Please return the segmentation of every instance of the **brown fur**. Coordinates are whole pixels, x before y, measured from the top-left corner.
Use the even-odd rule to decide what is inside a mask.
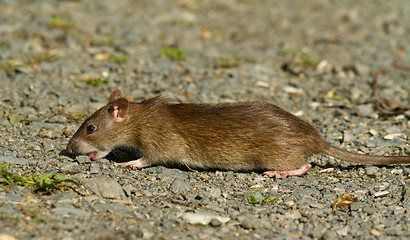
[[[351,153],[328,145],[312,126],[294,115],[274,105],[262,102],[241,103],[203,104],[178,104],[170,103],[158,97],[137,103],[127,103],[116,90],[110,97],[110,103],[96,112],[85,121],[70,141],[67,147],[68,151],[74,154],[87,154],[93,151],[104,151],[103,155],[117,147],[123,146],[136,147],[143,155],[144,161],[153,164],[177,164],[206,169],[212,168],[230,170],[265,170],[286,171],[298,169],[303,166],[312,155],[322,153],[353,162],[377,164],[410,163],[410,156],[387,157],[381,156],[370,156]],[[86,130],[88,125],[94,125],[98,128],[95,132],[88,134]],[[119,114],[116,119],[115,112]]]

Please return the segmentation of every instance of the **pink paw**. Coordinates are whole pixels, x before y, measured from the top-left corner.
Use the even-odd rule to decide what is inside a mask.
[[[289,176],[300,176],[304,174],[310,170],[311,169],[311,165],[308,163],[299,168],[294,170],[282,171],[268,171],[264,172],[265,175],[269,177],[273,177],[280,178],[284,179]]]
[[[150,165],[145,162],[143,158],[140,158],[140,159],[127,162],[120,163],[122,166],[127,167],[131,167],[133,169],[140,169],[144,167],[148,166]]]

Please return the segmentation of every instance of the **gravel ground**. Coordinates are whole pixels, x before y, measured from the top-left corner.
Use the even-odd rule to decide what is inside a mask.
[[[11,163],[7,170],[14,174],[64,174],[80,183],[85,189],[75,191],[65,188],[43,192],[31,186],[12,184],[0,188],[0,239],[117,239],[410,239],[410,206],[407,198],[410,166],[387,167],[350,164],[325,156],[311,158],[313,169],[304,176],[285,179],[270,179],[257,172],[244,173],[167,168],[162,166],[146,168],[138,171],[124,168],[109,160],[90,161],[87,157],[71,158],[63,151],[69,139],[87,115],[104,105],[109,94],[116,89],[121,89],[136,100],[160,94],[176,102],[214,102],[266,100],[282,107],[312,123],[331,144],[349,150],[378,155],[410,155],[410,113],[404,109],[410,105],[410,14],[410,3],[406,1],[243,1],[126,1],[23,1],[5,0],[0,2],[0,161]],[[378,71],[378,98],[387,99],[398,106],[392,115],[384,116],[374,108],[372,83]],[[341,211],[333,211],[331,204],[344,193],[356,197],[357,201]]]

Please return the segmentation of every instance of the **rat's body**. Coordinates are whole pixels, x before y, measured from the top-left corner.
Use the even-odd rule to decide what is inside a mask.
[[[313,155],[321,153],[349,161],[370,164],[399,164],[410,163],[410,156],[397,156],[391,157],[362,155],[349,152],[328,145],[312,126],[294,115],[272,104],[259,102],[247,103],[199,104],[178,104],[170,103],[160,98],[149,99],[139,103],[132,103],[121,97],[123,92],[117,90],[111,94],[109,104],[99,110],[89,117],[78,130],[68,144],[67,149],[72,154],[87,154],[90,158],[97,159],[104,157],[112,150],[118,147],[131,147],[136,148],[142,153],[143,157],[137,160],[124,163],[124,165],[140,168],[156,164],[178,164],[196,168],[209,169],[240,170],[268,170],[264,173],[271,177],[277,175],[284,177],[294,175],[300,176],[310,169],[310,164],[306,161]]]

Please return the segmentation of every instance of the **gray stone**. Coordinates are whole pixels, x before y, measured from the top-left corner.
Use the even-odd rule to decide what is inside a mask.
[[[379,168],[374,166],[369,166],[365,168],[365,174],[370,177],[375,177],[380,175],[379,170]]]
[[[52,140],[50,139],[43,139],[42,146],[43,144],[43,149],[47,152],[53,151],[55,148],[55,146]]]
[[[302,197],[310,196],[312,197],[316,197],[320,195],[320,191],[316,188],[315,187],[311,187],[309,188],[305,188],[298,190],[293,193],[294,196],[299,198]]]
[[[215,221],[214,222],[213,224],[217,224],[216,221],[219,221],[222,225],[222,223],[226,223],[231,219],[228,217],[223,217],[213,213],[203,212],[194,213],[190,212],[187,212],[183,214],[182,217],[185,221],[191,224],[199,224],[206,225],[210,224],[211,221]]]
[[[83,179],[79,179],[88,189],[104,198],[111,199],[121,199],[125,196],[119,183],[113,179],[104,177],[97,177],[95,178]]]
[[[285,217],[292,220],[296,220],[301,218],[302,216],[300,212],[298,211],[294,211],[290,212],[287,212],[285,215]]]
[[[25,201],[25,197],[19,194],[13,193],[9,193],[5,196],[5,200],[7,201],[16,202],[23,202]]]
[[[209,197],[216,199],[221,197],[221,190],[218,188],[212,188],[208,189],[207,193]]]
[[[255,191],[254,194],[255,199],[258,201],[263,201],[264,200],[264,196],[262,195],[261,191]]]
[[[210,226],[214,227],[218,227],[222,225],[222,222],[216,218],[212,218],[209,224]]]
[[[325,207],[325,205],[318,203],[310,203],[310,207],[315,208],[321,209]]]
[[[370,117],[374,116],[376,112],[375,111],[373,107],[373,104],[365,104],[357,106],[357,113],[361,116]]]
[[[80,209],[72,208],[63,207],[59,207],[54,209],[54,214],[58,215],[69,216],[90,217],[88,216],[92,215],[88,212],[84,210]]]
[[[88,156],[84,155],[78,155],[80,156],[76,156],[76,159],[78,163],[82,164],[91,162],[91,160]]]
[[[176,179],[171,185],[171,189],[174,191],[187,191],[191,189],[192,187],[188,182],[178,179]]]
[[[95,174],[96,174],[100,172],[100,168],[98,164],[94,163],[93,162],[90,166],[90,173]]]
[[[97,202],[93,207],[96,211],[101,212],[107,213],[114,214],[118,216],[125,217],[135,217],[135,215],[131,212],[133,212],[133,208],[130,208],[130,207],[120,203],[113,203]]]
[[[225,181],[228,181],[226,182],[233,180],[234,179],[234,175],[233,172],[228,172],[228,173],[225,177]]]
[[[37,163],[37,160],[32,159],[18,158],[14,156],[0,156],[0,163],[2,162],[14,164],[19,164],[23,165],[26,164],[30,164]]]
[[[175,67],[175,63],[165,58],[161,58],[163,59],[158,59],[153,66],[153,69],[156,71],[161,72],[166,71]]]
[[[241,226],[246,229],[255,229],[260,226],[260,219],[259,219],[254,216],[250,214],[246,214],[238,217],[238,219],[240,223]]]
[[[354,66],[358,74],[362,76],[369,76],[370,72],[370,67],[364,64],[360,63],[355,63]]]

